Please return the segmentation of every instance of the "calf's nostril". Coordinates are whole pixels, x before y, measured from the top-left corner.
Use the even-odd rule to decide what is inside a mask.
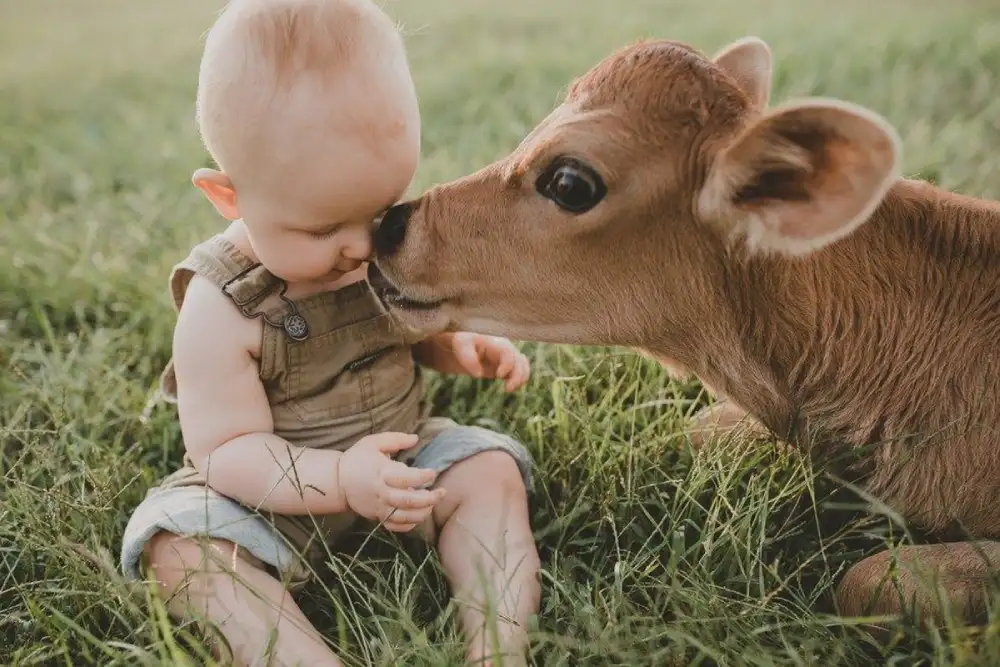
[[[408,202],[395,205],[387,210],[373,233],[372,241],[375,253],[382,256],[393,254],[403,242],[406,232],[407,222],[413,210],[413,205]]]

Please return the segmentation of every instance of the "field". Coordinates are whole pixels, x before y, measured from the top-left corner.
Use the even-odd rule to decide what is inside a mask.
[[[165,287],[169,267],[223,222],[189,184],[190,172],[207,162],[192,119],[200,40],[220,2],[187,0],[160,3],[117,0],[0,0],[0,563],[0,665],[211,665],[198,632],[168,623],[162,605],[144,586],[128,586],[118,575],[118,549],[128,513],[157,478],[177,465],[182,449],[173,408],[148,403],[170,350],[173,315]],[[866,513],[863,500],[799,458],[767,445],[749,449],[732,442],[695,457],[684,447],[683,418],[705,401],[697,385],[671,382],[659,368],[627,351],[524,344],[535,365],[530,387],[510,398],[492,383],[435,376],[432,386],[439,411],[465,422],[489,424],[520,437],[537,457],[540,483],[531,508],[543,562],[543,602],[531,649],[537,665],[983,665],[1000,664],[1000,622],[976,633],[921,634],[900,621],[889,648],[877,648],[858,620],[831,616],[831,587],[847,564],[909,534],[885,507]],[[988,0],[840,0],[547,0],[390,0],[386,8],[403,23],[422,106],[425,154],[412,192],[468,172],[506,153],[555,104],[571,79],[612,50],[642,36],[672,37],[711,52],[736,38],[754,33],[770,42],[776,58],[774,102],[805,94],[838,97],[873,107],[897,125],[905,143],[905,171],[972,195],[1000,197],[1000,18]],[[332,557],[329,575],[302,603],[349,665],[458,665],[463,647],[435,554],[388,537],[359,535]]]

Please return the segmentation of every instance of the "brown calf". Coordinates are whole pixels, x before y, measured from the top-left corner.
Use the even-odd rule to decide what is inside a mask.
[[[417,333],[461,329],[555,343],[629,346],[650,355],[674,371],[693,373],[722,400],[699,416],[701,426],[751,419],[786,441],[826,453],[865,451],[854,469],[870,492],[923,529],[943,535],[958,527],[977,537],[1000,539],[1000,343],[1000,204],[946,192],[900,176],[900,141],[889,123],[870,111],[837,100],[809,99],[769,109],[771,53],[762,41],[748,37],[710,59],[677,42],[653,41],[633,45],[608,57],[573,83],[564,101],[506,157],[466,177],[435,187],[419,198],[390,209],[375,234],[377,261],[369,277],[389,308]],[[908,547],[902,560],[937,572],[958,617],[977,621],[985,611],[989,559],[1000,565],[1000,544],[988,541]],[[841,614],[900,611],[897,591],[879,588],[890,562],[885,552],[855,565],[837,588]],[[909,574],[900,577],[904,592],[922,614],[940,618],[932,597]]]

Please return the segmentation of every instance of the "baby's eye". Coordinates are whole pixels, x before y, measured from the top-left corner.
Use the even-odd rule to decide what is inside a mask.
[[[338,226],[333,226],[325,229],[317,230],[310,230],[306,233],[310,236],[317,239],[323,239],[328,238],[334,235],[338,231]]]

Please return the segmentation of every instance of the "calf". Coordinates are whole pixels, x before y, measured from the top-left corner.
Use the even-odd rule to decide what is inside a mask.
[[[951,193],[900,176],[900,139],[886,120],[873,112],[842,101],[810,98],[770,109],[771,50],[754,37],[730,45],[712,59],[676,41],[644,41],[611,54],[572,84],[564,101],[506,157],[389,210],[375,233],[370,280],[389,309],[416,335],[453,328],[553,343],[630,346],[655,358],[674,372],[694,373],[720,400],[697,417],[698,426],[730,428],[745,418],[788,443],[817,452],[856,454],[855,471],[866,489],[923,530],[946,537],[958,529],[982,541],[910,546],[899,553],[906,562],[938,573],[955,614],[973,622],[985,613],[991,560],[999,563],[1000,501],[1000,352],[1000,204]],[[837,587],[841,614],[890,613],[904,609],[897,590],[880,586],[891,564],[886,551],[854,565]],[[911,573],[901,576],[902,593],[927,617],[941,618],[933,597]]]

